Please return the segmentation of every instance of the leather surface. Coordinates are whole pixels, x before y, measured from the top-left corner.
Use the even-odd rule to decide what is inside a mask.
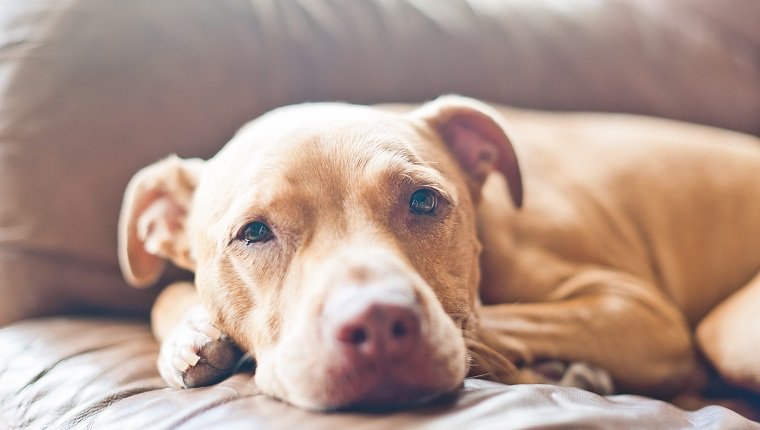
[[[509,386],[483,381],[469,380],[451,403],[386,414],[334,413],[320,414],[304,411],[264,396],[256,389],[249,374],[239,374],[213,387],[184,390],[164,388],[155,367],[157,347],[147,326],[141,323],[99,319],[53,318],[28,321],[0,329],[0,423],[10,428],[92,429],[144,429],[149,428],[210,429],[294,429],[307,428],[333,430],[337,428],[366,429],[426,428],[431,429],[473,429],[550,428],[564,426],[572,428],[633,428],[662,429],[700,428],[727,429],[760,428],[759,426],[720,406],[709,406],[694,412],[686,412],[667,403],[636,396],[616,396],[602,397],[577,389],[538,385]]]
[[[536,108],[623,111],[673,117],[760,134],[760,28],[756,24],[760,3],[755,0],[621,0],[535,1],[443,0],[162,0],[6,0],[0,6],[0,247],[0,323],[80,308],[146,311],[154,295],[126,287],[119,273],[116,256],[116,221],[124,187],[134,171],[170,154],[206,157],[216,152],[243,122],[278,105],[311,100],[343,100],[362,103],[416,102],[453,92],[502,103]]]

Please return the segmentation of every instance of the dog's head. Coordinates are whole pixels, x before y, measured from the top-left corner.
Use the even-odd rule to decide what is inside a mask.
[[[467,357],[462,333],[473,325],[479,279],[479,246],[473,212],[484,178],[495,168],[506,175],[514,203],[519,206],[523,195],[515,153],[498,120],[488,107],[471,99],[446,96],[405,114],[342,104],[309,104],[278,109],[248,124],[210,161],[169,158],[139,171],[128,187],[120,225],[121,261],[127,279],[137,286],[150,285],[160,276],[166,258],[195,273],[198,292],[219,327],[257,358],[256,383],[265,392],[306,408],[329,409],[357,406],[388,406],[421,400],[458,388],[467,372]]]

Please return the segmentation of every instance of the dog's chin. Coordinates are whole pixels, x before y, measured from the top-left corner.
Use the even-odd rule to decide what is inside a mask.
[[[418,391],[412,390],[400,395],[392,389],[379,395],[373,394],[373,395],[346,403],[333,405],[328,407],[323,407],[320,411],[327,412],[356,412],[383,413],[449,403],[456,399],[458,391],[462,384],[461,382],[458,386],[452,389],[436,392]]]
[[[434,387],[417,385],[413,382],[382,381],[380,377],[375,382],[363,381],[367,384],[360,387],[352,386],[345,386],[326,387],[318,399],[309,399],[305,401],[293,401],[285,400],[298,406],[308,409],[323,412],[362,412],[377,413],[409,409],[445,403],[455,398],[458,391],[462,384],[462,380],[447,387],[440,386]]]
[[[317,365],[307,370],[296,365],[289,366],[279,360],[274,367],[257,368],[256,383],[264,393],[304,409],[325,412],[343,412],[348,411],[381,412],[419,407],[423,405],[442,403],[454,398],[462,384],[467,371],[466,361],[463,350],[460,359],[441,362],[421,360],[415,363],[391,364],[372,366],[347,366],[344,360],[335,359],[324,367]]]

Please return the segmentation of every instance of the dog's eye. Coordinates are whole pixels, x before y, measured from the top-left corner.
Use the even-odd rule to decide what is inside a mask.
[[[426,188],[420,188],[412,193],[409,202],[409,207],[411,212],[418,215],[430,215],[435,211],[437,204],[437,196],[433,190]]]
[[[248,224],[244,229],[242,235],[242,240],[246,242],[246,244],[265,242],[273,238],[273,234],[271,230],[265,223],[259,221],[255,221]]]

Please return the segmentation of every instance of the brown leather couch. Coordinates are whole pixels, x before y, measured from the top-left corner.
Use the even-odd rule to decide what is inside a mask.
[[[116,222],[123,189],[134,171],[168,154],[206,157],[217,151],[241,123],[277,105],[312,100],[344,100],[361,103],[418,102],[450,91],[506,104],[537,108],[635,112],[705,123],[760,134],[760,4],[755,0],[580,0],[576,1],[398,0],[7,0],[0,5],[0,326],[0,407],[0,428],[400,428],[529,428],[558,426],[620,428],[751,428],[753,424],[726,408],[694,403],[698,410],[690,413],[664,402],[632,396],[601,397],[575,389],[540,386],[505,386],[471,379],[450,403],[384,415],[312,414],[261,396],[245,373],[208,389],[178,390],[163,388],[155,368],[156,344],[151,339],[145,316],[156,290],[132,290],[121,280],[116,257]],[[161,282],[188,276],[174,269]]]

